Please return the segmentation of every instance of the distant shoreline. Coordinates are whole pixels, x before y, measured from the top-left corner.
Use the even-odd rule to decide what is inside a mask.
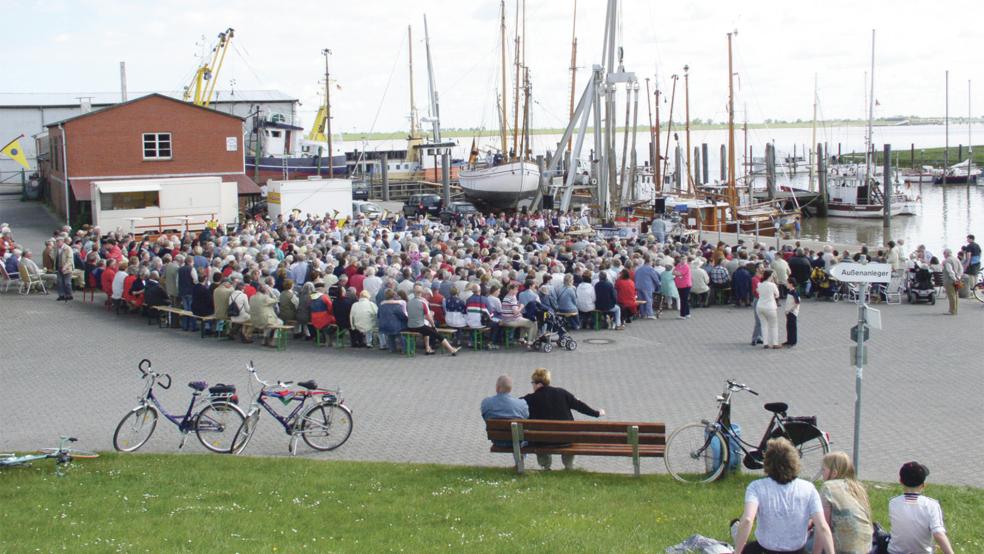
[[[392,131],[367,133],[358,132],[342,133],[343,140],[356,142],[363,140],[403,140],[407,138],[407,131]],[[938,118],[894,118],[875,120],[873,126],[884,127],[905,126],[940,125],[944,122]],[[442,136],[449,138],[465,138],[495,136],[498,132],[494,129],[443,129]],[[812,123],[808,121],[797,121],[793,122],[781,121],[780,122],[748,123],[748,129],[798,128],[811,129]],[[861,127],[868,123],[864,120],[831,120],[817,123],[818,128],[831,127]],[[718,130],[727,129],[727,123],[691,123],[691,130]],[[532,135],[562,135],[565,128],[542,128],[529,130]],[[950,122],[951,126],[966,124],[966,118],[959,119],[954,118]],[[674,129],[683,130],[682,122],[673,121]],[[646,123],[641,121],[639,127],[642,132],[646,129]],[[736,123],[736,130],[744,129],[744,123]],[[984,120],[975,118],[974,123],[984,124]],[[662,122],[662,129],[666,129],[667,122]],[[623,132],[625,127],[619,127],[619,132]]]

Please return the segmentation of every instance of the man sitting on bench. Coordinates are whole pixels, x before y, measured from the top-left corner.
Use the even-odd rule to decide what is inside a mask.
[[[529,405],[530,419],[573,421],[572,409],[592,417],[601,417],[605,415],[605,410],[595,410],[564,389],[550,386],[551,380],[550,370],[543,368],[537,368],[533,373],[531,379],[534,391],[522,398]],[[542,469],[550,470],[553,455],[537,453],[537,460]],[[572,470],[574,466],[574,454],[561,454],[562,462],[566,470]],[[537,446],[553,446],[538,442]]]
[[[513,381],[509,375],[501,375],[496,382],[496,395],[485,398],[481,403],[481,412],[483,420],[496,419],[527,419],[529,415],[529,408],[526,402],[511,396]],[[507,440],[492,441],[495,446],[512,447],[512,442]]]

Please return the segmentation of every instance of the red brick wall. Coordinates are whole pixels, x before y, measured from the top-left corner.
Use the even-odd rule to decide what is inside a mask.
[[[188,104],[158,97],[149,97],[66,123],[69,174],[70,178],[83,177],[238,172],[243,171],[243,133],[241,120],[205,110]],[[142,134],[146,132],[170,132],[172,136],[172,156],[170,160],[152,161],[143,159]],[[226,137],[236,137],[237,150],[233,152],[226,151]]]

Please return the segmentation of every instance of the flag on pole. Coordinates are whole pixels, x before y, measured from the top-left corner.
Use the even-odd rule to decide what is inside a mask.
[[[30,170],[30,167],[24,155],[21,147],[19,141],[24,135],[20,135],[5,145],[0,151],[1,153],[15,161],[25,168],[26,170]]]

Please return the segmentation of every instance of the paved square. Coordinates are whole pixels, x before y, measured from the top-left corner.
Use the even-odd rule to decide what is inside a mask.
[[[567,388],[593,407],[606,409],[608,420],[665,421],[670,429],[691,421],[715,416],[715,398],[729,377],[747,383],[762,396],[736,395],[733,416],[749,440],[757,441],[770,416],[760,406],[767,401],[787,401],[792,415],[818,415],[819,426],[831,434],[835,448],[851,452],[855,389],[854,371],[848,360],[848,331],[857,317],[853,304],[805,301],[800,314],[800,345],[793,350],[769,351],[749,346],[753,317],[749,308],[717,307],[695,310],[692,320],[679,320],[666,313],[663,320],[633,322],[626,331],[575,332],[580,344],[576,352],[528,353],[517,350],[414,358],[352,349],[317,348],[310,342],[292,340],[286,352],[149,326],[138,316],[116,316],[103,308],[101,293],[94,302],[56,303],[54,296],[20,296],[13,292],[0,295],[0,451],[46,447],[61,434],[79,435],[85,448],[111,450],[114,427],[135,401],[142,387],[136,367],[141,358],[151,358],[155,370],[171,372],[176,386],[159,394],[166,408],[183,413],[191,391],[184,384],[194,379],[236,384],[246,398],[246,363],[252,359],[265,379],[301,380],[313,377],[321,385],[341,385],[347,404],[355,411],[353,437],[335,453],[315,453],[301,443],[298,454],[310,458],[511,466],[510,456],[489,454],[479,410],[480,399],[493,393],[495,378],[503,372],[513,374],[520,395],[530,391],[527,377],[536,366],[551,368],[556,386]],[[959,317],[944,316],[945,304],[881,306],[885,331],[873,331],[864,383],[861,472],[864,479],[895,481],[900,463],[916,458],[933,469],[933,481],[984,486],[980,470],[984,441],[956,435],[978,423],[984,382],[981,355],[984,304],[964,299]],[[40,207],[0,196],[0,220],[13,224],[16,238],[40,253],[40,242],[55,224]],[[254,455],[287,455],[288,436],[266,415],[247,453]],[[175,452],[180,439],[175,428],[162,421],[145,450]],[[630,472],[629,459],[579,458],[578,466],[594,470]],[[643,472],[664,472],[661,460],[643,460]],[[205,451],[196,441],[190,440],[184,450]],[[588,344],[589,338],[611,339],[609,344]]]

